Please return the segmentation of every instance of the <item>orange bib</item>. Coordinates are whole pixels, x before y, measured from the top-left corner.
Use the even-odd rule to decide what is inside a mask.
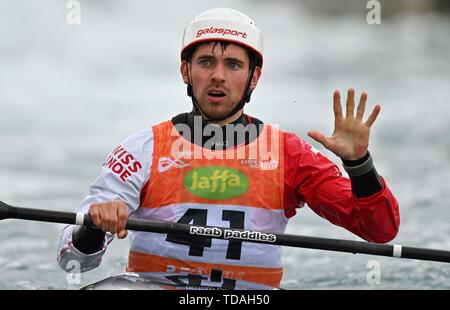
[[[226,227],[278,233],[283,233],[287,223],[283,208],[284,182],[283,142],[282,132],[271,126],[265,125],[257,139],[248,144],[225,150],[209,150],[190,142],[181,136],[169,120],[153,127],[154,139],[154,149],[149,181],[146,193],[141,198],[141,205],[133,216],[148,219],[178,222],[188,224]],[[131,238],[131,248],[129,256],[128,270],[134,272],[180,272],[209,275],[212,269],[221,269],[225,278],[245,280],[279,287],[282,276],[281,247],[267,244],[260,244],[230,240],[222,240],[205,237],[187,237],[154,233],[134,232]]]

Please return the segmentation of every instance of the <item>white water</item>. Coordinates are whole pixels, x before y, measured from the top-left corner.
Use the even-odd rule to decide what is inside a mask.
[[[191,17],[211,5],[209,1],[173,1],[161,2],[108,0],[82,3],[82,25],[66,25],[66,2],[53,0],[44,2],[30,1],[0,2],[0,200],[19,206],[65,210],[73,210],[87,192],[88,185],[96,176],[105,157],[128,134],[191,108],[179,74],[179,52],[182,30]],[[365,8],[361,7],[361,13],[337,17],[311,14],[306,8],[290,2],[266,1],[221,1],[219,5],[232,7],[246,12],[258,22],[265,35],[265,62],[262,79],[246,111],[269,123],[275,123],[311,142],[306,136],[307,130],[316,129],[329,133],[332,129],[331,95],[334,89],[344,90],[351,86],[369,92],[369,104],[382,103],[382,111],[374,127],[370,149],[378,170],[387,180],[401,205],[401,230],[394,243],[420,247],[450,249],[450,135],[450,107],[448,103],[450,79],[450,21],[437,15],[403,15],[371,27],[366,23]],[[283,284],[286,288],[317,289],[377,289],[450,288],[450,269],[446,264],[301,249],[285,248],[284,261],[286,269]],[[65,274],[56,265],[56,248],[59,229],[58,225],[9,220],[0,222],[0,289],[77,288],[67,284]],[[288,233],[354,239],[358,238],[330,224],[304,207],[290,223]],[[128,242],[115,240],[105,257],[101,267],[82,276],[82,284],[124,271]],[[369,285],[366,280],[370,259],[381,263],[381,284]]]

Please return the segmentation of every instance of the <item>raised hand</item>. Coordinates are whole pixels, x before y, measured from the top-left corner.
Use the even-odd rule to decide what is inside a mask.
[[[331,137],[327,137],[323,134],[317,131],[312,131],[308,132],[309,136],[320,143],[326,148],[342,159],[351,160],[355,160],[364,157],[367,152],[369,143],[370,129],[372,125],[375,121],[381,109],[381,105],[376,105],[365,123],[363,117],[365,110],[367,98],[367,93],[363,92],[361,95],[355,118],[354,113],[355,102],[354,98],[355,92],[353,88],[350,88],[347,93],[346,112],[345,119],[343,116],[339,90],[335,91],[333,97],[333,107],[335,118],[335,127]]]

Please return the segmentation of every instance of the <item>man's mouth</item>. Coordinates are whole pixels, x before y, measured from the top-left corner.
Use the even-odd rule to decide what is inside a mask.
[[[223,101],[226,96],[226,94],[224,91],[220,90],[210,90],[207,92],[208,98],[208,100],[213,103],[219,103]]]
[[[226,94],[222,91],[209,91],[207,94],[212,97],[215,97],[220,98],[225,96]]]

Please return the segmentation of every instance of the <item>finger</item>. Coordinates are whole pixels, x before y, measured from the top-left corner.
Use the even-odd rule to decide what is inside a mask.
[[[121,230],[123,231],[119,231],[117,235],[117,236],[119,239],[123,239],[126,238],[127,234],[128,234],[127,230]]]
[[[117,232],[118,218],[118,212],[117,210],[118,206],[118,202],[114,201],[115,202],[111,202],[108,209],[109,215],[109,230],[111,233],[115,233]]]
[[[308,134],[308,136],[320,143],[326,147],[327,147],[328,143],[328,138],[323,134],[317,131],[309,131]]]
[[[108,232],[110,228],[109,208],[109,204],[103,204],[99,209],[101,224],[101,228],[104,232]]]
[[[354,115],[354,104],[355,106],[354,99],[354,94],[355,92],[353,88],[349,88],[347,93],[346,110],[346,117],[353,117]]]
[[[93,204],[90,206],[89,213],[92,219],[94,224],[97,228],[101,228],[101,224],[100,215],[98,210],[97,205]]]
[[[122,232],[124,230],[127,223],[128,217],[128,211],[124,202],[120,202],[119,204],[118,213],[118,221],[117,230],[118,232]]]
[[[369,117],[368,118],[365,124],[370,128],[375,121],[377,117],[381,110],[381,106],[380,105],[376,105],[373,110]]]
[[[336,121],[341,120],[343,117],[342,112],[342,108],[340,100],[340,92],[337,90],[336,90],[333,95],[333,109]]]
[[[361,121],[362,121],[363,115],[365,111],[366,104],[368,95],[366,94],[368,93],[364,92],[361,95],[360,100],[357,111],[357,116],[356,118]]]

